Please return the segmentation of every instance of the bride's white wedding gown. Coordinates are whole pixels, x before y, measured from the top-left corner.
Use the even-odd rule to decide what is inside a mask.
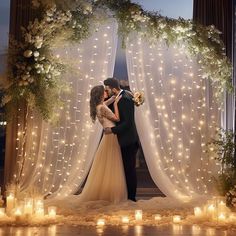
[[[119,144],[116,135],[113,134],[103,135],[100,143],[96,153],[94,159],[91,169],[84,187],[82,192],[79,196],[79,201],[90,201],[103,200],[115,203],[118,203],[127,200],[127,190],[123,165],[121,153]],[[97,116],[99,121],[104,128],[108,127],[112,127],[116,124],[110,120],[113,120],[115,116],[113,112],[104,104],[102,104],[97,106]]]

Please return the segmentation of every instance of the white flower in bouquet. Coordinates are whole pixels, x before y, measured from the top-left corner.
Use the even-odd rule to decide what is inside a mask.
[[[37,40],[35,43],[35,47],[38,49],[40,49],[42,47],[43,41],[41,40]]]
[[[27,51],[24,51],[23,55],[25,55],[23,56],[27,58],[31,57],[33,52],[30,50],[26,50]]]
[[[40,55],[38,51],[36,51],[32,54],[34,54],[34,57],[38,57]]]
[[[144,102],[144,93],[142,92],[135,92],[133,95],[133,100],[135,105],[138,106],[142,105]]]
[[[92,12],[92,5],[90,3],[87,3],[83,4],[83,14],[87,15],[88,14]]]

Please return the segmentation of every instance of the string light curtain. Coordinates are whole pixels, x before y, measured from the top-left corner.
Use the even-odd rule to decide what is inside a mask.
[[[102,129],[99,123],[92,124],[89,111],[89,101],[91,88],[96,85],[101,84],[104,79],[113,75],[117,42],[117,23],[111,19],[107,24],[100,26],[91,37],[80,44],[73,44],[69,43],[58,47],[54,50],[57,57],[68,62],[73,69],[68,71],[62,78],[70,85],[71,91],[63,95],[64,104],[55,114],[59,119],[58,123],[54,125],[45,122],[38,118],[37,114],[29,114],[28,120],[25,162],[21,179],[21,185],[23,190],[34,188],[45,196],[57,197],[62,198],[77,191],[85,179],[89,171],[93,157],[101,137]],[[19,129],[17,140],[21,140],[22,131]]]
[[[213,157],[206,153],[207,147],[207,142],[215,135],[215,131],[220,122],[220,110],[218,104],[213,97],[213,91],[209,85],[209,81],[202,79],[202,72],[194,59],[188,59],[187,50],[184,45],[167,47],[164,42],[160,41],[156,45],[151,45],[143,39],[139,38],[138,34],[134,34],[129,37],[127,44],[126,53],[129,81],[132,91],[143,91],[145,95],[145,103],[136,109],[136,123],[141,143],[149,170],[153,180],[163,193],[168,196],[184,201],[197,198],[203,194],[209,194],[209,189],[213,184],[211,180],[212,175],[218,171],[218,167]]]

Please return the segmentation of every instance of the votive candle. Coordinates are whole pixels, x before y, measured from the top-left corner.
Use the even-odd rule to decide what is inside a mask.
[[[135,213],[135,220],[137,221],[141,221],[142,219],[142,210],[136,210]]]

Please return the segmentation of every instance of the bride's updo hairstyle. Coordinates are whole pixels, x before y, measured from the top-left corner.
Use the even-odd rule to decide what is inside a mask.
[[[96,112],[97,114],[96,110],[97,104],[98,106],[101,102],[104,95],[104,87],[103,85],[100,85],[96,86],[91,89],[90,96],[90,116],[91,118],[93,123],[95,122],[96,118]]]

